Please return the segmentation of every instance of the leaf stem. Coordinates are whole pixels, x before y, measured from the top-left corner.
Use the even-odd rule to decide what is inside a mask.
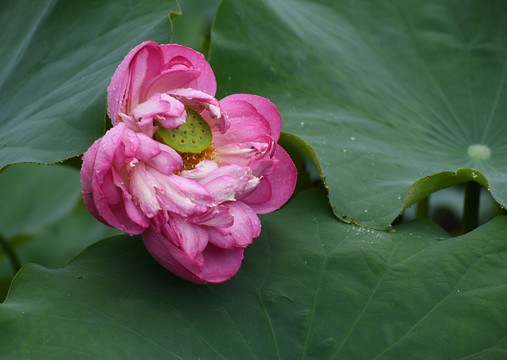
[[[417,203],[416,213],[415,217],[418,219],[427,219],[429,215],[429,196],[427,196],[427,197],[421,200]]]
[[[0,246],[2,247],[6,254],[9,259],[12,268],[15,274],[20,270],[21,266],[18,258],[12,247],[10,245],[8,241],[1,235],[0,236]]]
[[[481,185],[474,181],[469,181],[465,186],[464,206],[463,213],[463,234],[473,230],[478,226],[479,214],[480,195]]]

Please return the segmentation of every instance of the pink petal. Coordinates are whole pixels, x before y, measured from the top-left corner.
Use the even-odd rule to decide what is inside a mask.
[[[152,176],[157,180],[160,185],[160,189],[158,190],[158,194],[165,206],[165,210],[175,213],[182,216],[195,216],[208,211],[212,207],[216,205],[216,201],[207,189],[195,181],[187,179],[177,175],[166,175],[152,169],[148,169]]]
[[[236,193],[239,191],[238,181],[232,177],[228,176],[221,176],[210,181],[205,184],[206,189],[213,195],[217,203],[220,204],[226,201],[234,201]]]
[[[169,44],[165,45],[160,45],[160,47],[164,57],[164,69],[187,67],[192,67],[200,72],[200,76],[191,83],[189,87],[202,91],[210,95],[214,96],[216,91],[216,79],[210,66],[203,55],[189,48],[175,44]]]
[[[117,68],[108,87],[108,114],[114,125],[118,124],[121,120],[119,117],[120,108],[124,107],[124,112],[127,116],[131,109],[137,105],[139,101],[138,97],[145,78],[153,78],[160,70],[163,60],[163,55],[158,48],[158,44],[151,41],[147,41],[140,44],[130,51]]]
[[[161,234],[157,232],[152,228],[148,228],[143,234],[143,240],[146,247],[149,252],[155,259],[159,263],[174,274],[184,279],[200,284],[206,283],[194,273],[199,273],[202,268],[204,261],[202,255],[200,259],[190,259],[182,250],[177,247],[168,239]]]
[[[238,196],[240,197],[252,191],[259,184],[259,178],[253,176],[250,168],[246,166],[230,165],[226,165],[218,167],[197,181],[203,185],[216,197],[218,204],[228,200],[235,200]]]
[[[83,160],[80,176],[81,190],[84,202],[91,214],[103,223],[107,224],[103,218],[99,214],[94,202],[94,199],[92,193],[92,178],[94,174],[94,168],[95,160],[97,152],[101,139],[97,139],[93,144],[87,151],[83,156],[82,160]]]
[[[177,243],[178,243],[182,251],[191,259],[195,259],[198,253],[202,253],[208,243],[208,233],[206,228],[186,221],[178,216],[171,216],[169,220],[169,224],[178,239]]]
[[[112,131],[117,133],[117,137],[121,136],[121,142],[118,143],[118,147],[115,151],[115,158],[113,164],[116,168],[121,168],[128,159],[133,159],[135,158],[140,146],[140,141],[137,133],[133,131],[124,123],[120,123],[108,131],[108,133]]]
[[[154,258],[164,267],[178,276],[185,279],[198,284],[213,283],[220,283],[228,280],[238,272],[243,256],[243,248],[226,249],[217,248],[210,243],[202,253],[200,259],[192,259],[170,241],[159,233],[150,228],[143,235],[143,240],[147,249]]]
[[[97,181],[92,183],[93,191],[93,196],[95,205],[100,216],[104,221],[108,225],[130,234],[139,234],[143,232],[146,227],[134,221],[129,217],[123,202],[112,204],[107,203],[105,195],[101,186],[96,185]]]
[[[124,198],[124,206],[126,213],[126,221],[131,221],[139,226],[139,230],[135,232],[122,230],[131,234],[139,234],[143,232],[147,228],[151,225],[150,217],[149,219],[134,202],[132,198]]]
[[[158,183],[145,168],[144,163],[141,162],[135,166],[130,173],[130,192],[132,195],[136,204],[138,204],[143,213],[149,218],[153,218],[162,208],[157,197],[156,190]]]
[[[268,202],[271,199],[273,190],[270,181],[264,176],[260,181],[258,185],[255,190],[248,194],[247,196],[241,197],[238,200],[247,204],[252,207],[258,206]]]
[[[217,145],[221,143],[215,135],[213,140],[216,140],[217,147],[216,148],[216,157],[221,163],[226,164],[233,164],[241,166],[252,166],[252,162],[257,160],[258,158],[267,157],[271,156],[271,147],[267,145],[264,152],[258,152],[254,146],[250,143],[232,143],[224,145]],[[268,141],[272,140],[269,137],[267,140]]]
[[[228,176],[233,178],[238,184],[239,188],[244,189],[246,186],[248,181],[252,176],[251,171],[248,167],[235,165],[225,165],[219,167],[202,178],[199,182],[203,184],[206,184],[213,180],[214,180],[223,176]]]
[[[258,113],[268,121],[270,128],[270,134],[275,141],[278,141],[282,125],[282,120],[280,114],[275,105],[265,98],[259,96],[247,94],[235,94],[226,97],[220,101],[221,105],[228,111],[232,111],[235,105],[232,104],[237,101],[242,101],[248,103],[253,106]]]
[[[167,91],[167,94],[175,97],[184,104],[199,113],[203,113],[201,115],[209,124],[212,129],[222,129],[225,125],[224,120],[221,116],[220,103],[212,96],[204,92],[194,89],[186,88],[184,89],[178,89]]]
[[[137,158],[138,160],[145,161],[149,161],[158,156],[162,152],[158,142],[146,135],[141,133],[137,133],[133,135],[135,136],[139,145],[137,147],[135,153],[133,157]],[[128,132],[132,132],[129,128]]]
[[[227,101],[225,99],[220,101],[221,108],[229,122],[230,126],[228,130],[223,134],[214,134],[214,142],[218,148],[225,145],[230,144],[257,142],[264,142],[269,144],[273,141],[271,135],[270,124],[250,103],[240,100],[235,100],[231,99]]]
[[[147,98],[157,93],[166,93],[171,90],[182,88],[190,88],[193,83],[195,83],[201,74],[199,70],[191,68],[186,68],[182,69],[176,69],[166,70],[159,74],[154,78],[150,82],[143,97]]]
[[[277,144],[274,157],[278,160],[276,168],[273,171],[262,178],[260,183],[256,190],[246,197],[241,199],[243,203],[250,205],[255,212],[263,214],[271,212],[279,208],[288,201],[294,191],[297,179],[297,171],[295,166],[290,157],[281,146]],[[265,183],[269,183],[269,186]]]
[[[190,170],[186,170],[181,172],[180,175],[181,176],[189,179],[198,180],[203,178],[213,171],[218,168],[218,164],[214,161],[206,160],[204,160],[199,163],[198,163],[194,169]]]
[[[228,228],[209,228],[209,241],[215,245],[222,248],[231,249],[235,247],[245,247],[251,243],[254,237],[260,236],[260,222],[256,214],[246,204],[231,202],[229,202],[222,205],[227,206],[234,219],[233,225]]]
[[[168,146],[159,143],[159,147],[161,150],[160,154],[145,162],[155,169],[161,173],[168,175],[172,175],[176,171],[182,170],[183,162],[181,156],[173,149]]]
[[[227,228],[233,225],[234,221],[234,217],[230,212],[228,207],[223,205],[218,205],[212,210],[214,211],[201,215],[203,216],[192,217],[192,221],[200,225],[204,225],[210,227]]]
[[[203,253],[204,259],[204,267],[198,275],[199,279],[205,283],[221,283],[227,281],[236,274],[240,267],[242,262],[244,249],[242,248],[225,249],[219,248],[211,244],[209,244]]]
[[[186,121],[186,113],[184,105],[179,101],[172,97],[166,94],[155,94],[146,101],[133,108],[132,115],[135,119],[156,120],[164,127],[170,129],[178,127]]]
[[[154,140],[148,136],[142,133],[135,133],[134,135],[137,140],[138,145],[132,157],[145,162],[159,171],[165,174],[171,175],[176,171],[181,169],[183,165],[181,157],[173,148]],[[129,129],[130,134],[132,133]]]

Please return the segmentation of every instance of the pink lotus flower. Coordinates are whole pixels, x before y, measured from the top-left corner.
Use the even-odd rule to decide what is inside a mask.
[[[108,112],[115,126],[93,144],[84,157],[81,177],[83,198],[91,213],[101,221],[131,234],[142,234],[147,249],[158,262],[178,276],[197,283],[219,283],[227,280],[237,272],[242,261],[244,249],[260,234],[261,226],[257,213],[270,213],[282,206],[293,193],[297,176],[295,167],[287,153],[277,143],[281,128],[281,118],[275,106],[264,97],[242,94],[232,95],[219,102],[213,98],[216,87],[214,76],[209,66],[201,55],[192,50],[176,45],[158,45],[147,41],[131,51],[119,66],[108,89]]]

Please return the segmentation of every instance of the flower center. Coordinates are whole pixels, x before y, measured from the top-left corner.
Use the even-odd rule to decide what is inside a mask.
[[[199,163],[204,160],[209,160],[217,162],[216,157],[214,144],[211,144],[209,147],[200,153],[196,154],[192,153],[180,153],[183,161],[183,166],[182,170],[192,170]]]
[[[159,129],[155,134],[156,139],[168,145],[177,151],[181,155],[183,162],[183,170],[192,170],[199,163],[204,160],[209,160],[216,161],[215,147],[212,143],[212,134],[209,124],[196,112],[188,107],[186,108],[187,116],[187,121],[175,129],[165,129],[159,124]]]
[[[160,126],[157,132],[158,138],[171,147],[181,153],[187,153],[198,154],[210,147],[212,138],[212,133],[208,124],[198,113],[191,109],[186,108],[187,116],[186,122],[174,129],[166,129]]]

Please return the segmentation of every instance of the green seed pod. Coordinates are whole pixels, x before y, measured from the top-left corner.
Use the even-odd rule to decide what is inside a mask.
[[[187,121],[177,128],[173,129],[166,129],[160,126],[160,128],[157,132],[157,134],[163,142],[181,153],[199,153],[205,150],[211,145],[212,137],[211,129],[206,121],[196,112],[186,107],[187,117]]]

